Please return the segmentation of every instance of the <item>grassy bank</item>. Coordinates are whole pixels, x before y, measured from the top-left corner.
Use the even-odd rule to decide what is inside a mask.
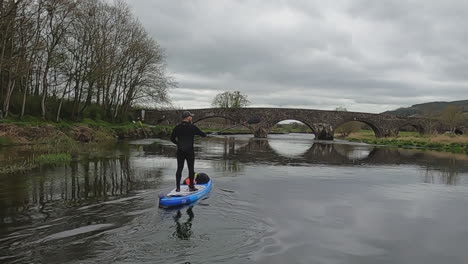
[[[47,122],[34,118],[26,118],[22,120],[7,119],[0,122],[0,173],[7,173],[25,171],[44,166],[63,164],[69,163],[71,161],[81,153],[87,153],[97,148],[103,144],[112,143],[119,139],[132,138],[143,138],[163,136],[169,135],[173,127],[167,126],[150,126],[139,123],[128,122],[116,124],[99,120],[85,119],[80,122]],[[33,155],[22,155],[22,153],[29,153]],[[18,154],[12,154],[17,149],[18,149]],[[19,151],[19,149],[24,149],[24,151]]]
[[[370,144],[390,146],[405,148],[414,148],[431,149],[440,151],[444,151],[456,153],[463,153],[468,154],[468,136],[462,135],[463,136],[449,135],[421,135],[416,132],[400,132],[399,136],[386,138],[376,138],[372,131],[364,130],[358,132],[352,133],[344,139],[355,142],[361,142]]]
[[[0,146],[22,145],[52,143],[58,141],[62,143],[79,142],[84,142],[88,143],[110,141],[117,139],[130,138],[140,138],[151,137],[168,134],[172,128],[171,126],[149,126],[144,124],[131,122],[115,123],[110,123],[102,120],[84,119],[80,122],[69,122],[65,121],[59,122],[53,122],[43,121],[34,117],[27,117],[21,120],[10,119],[0,120]]]

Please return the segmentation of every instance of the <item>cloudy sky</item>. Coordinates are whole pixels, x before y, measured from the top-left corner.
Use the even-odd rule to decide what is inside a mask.
[[[283,1],[261,0],[127,0],[133,11],[148,31],[166,51],[169,72],[178,83],[178,88],[171,90],[170,95],[174,106],[185,108],[210,107],[212,98],[219,92],[238,90],[248,95],[252,107],[288,107],[330,110],[340,106],[352,111],[378,112],[430,101],[444,101],[468,99],[468,1],[464,0],[388,0],[336,0],[332,1],[298,0]]]

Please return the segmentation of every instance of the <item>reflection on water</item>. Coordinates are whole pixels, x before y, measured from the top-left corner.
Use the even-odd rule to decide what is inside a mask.
[[[296,165],[308,166],[312,164],[322,164],[343,166],[352,165],[364,165],[368,164],[379,165],[397,165],[408,164],[417,165],[427,169],[436,177],[441,177],[445,179],[448,173],[453,178],[460,172],[468,172],[468,158],[464,155],[456,155],[449,153],[443,153],[431,151],[420,151],[403,149],[374,147],[370,145],[345,142],[344,141],[332,143],[328,142],[317,142],[307,137],[303,138],[294,138],[291,142],[277,135],[271,139],[259,139],[242,137],[238,138],[228,137],[211,138],[210,143],[198,147],[198,155],[201,159],[217,161],[212,165],[227,171],[241,171],[243,166],[252,163],[257,164],[261,163],[279,165]],[[165,140],[159,140],[154,144],[146,145],[143,149],[146,154],[153,154],[171,157],[175,156],[175,151],[171,145],[165,144]],[[456,184],[456,181],[439,181],[448,184]],[[211,145],[215,151],[204,151]],[[216,150],[219,155],[212,155]]]
[[[192,229],[191,231],[192,225],[192,221],[194,217],[193,208],[193,206],[190,206],[186,211],[186,212],[188,216],[187,220],[181,223],[181,221],[182,215],[181,210],[177,210],[177,212],[175,216],[174,215],[174,220],[176,224],[176,227],[175,236],[180,239],[184,240],[188,240],[192,234]]]
[[[436,172],[429,169],[426,170],[424,178],[424,183],[436,184],[457,185],[459,184],[459,180],[460,180],[458,171],[452,167],[453,168],[442,168],[438,171]]]
[[[337,141],[333,143],[316,141],[307,135],[273,135],[268,139],[255,139],[247,136],[225,137],[214,137],[196,140],[196,170],[208,173],[215,181],[213,193],[204,206],[196,205],[197,215],[195,219],[194,206],[174,211],[165,211],[157,208],[157,195],[173,187],[176,149],[168,139],[151,139],[120,143],[102,150],[80,155],[79,159],[65,166],[45,167],[23,174],[0,175],[0,259],[2,263],[63,263],[72,262],[93,263],[111,259],[118,263],[182,263],[189,257],[196,263],[251,263],[254,259],[259,263],[286,263],[304,257],[299,263],[309,263],[311,255],[326,259],[331,256],[338,259],[343,254],[369,255],[395,251],[393,242],[401,238],[391,236],[396,232],[387,228],[408,228],[407,232],[417,229],[406,217],[415,218],[426,217],[431,228],[439,228],[438,223],[450,216],[457,220],[463,213],[453,206],[465,202],[468,173],[468,159],[465,155],[378,147]],[[468,233],[463,224],[451,223],[453,227]],[[8,149],[26,157],[33,153]],[[456,241],[452,246],[456,247],[466,241],[453,237]],[[416,243],[415,238],[405,237],[410,245]],[[462,251],[451,252],[463,259]],[[423,246],[416,252],[428,254]],[[366,228],[360,229],[360,222],[367,222]],[[387,241],[377,241],[375,237],[386,237]],[[380,258],[369,258],[370,262],[379,262]],[[387,223],[388,227],[380,227],[381,222]],[[446,200],[451,203],[436,206]],[[433,234],[433,239],[445,234]],[[452,229],[454,235],[461,233]],[[368,234],[369,238],[359,236]],[[344,250],[337,253],[336,248]],[[339,233],[346,229],[348,233]]]
[[[369,157],[369,156],[373,150],[373,148],[371,148],[365,145],[360,145],[340,144],[336,144],[332,147],[337,153],[349,159],[354,161],[357,160],[363,160]]]
[[[47,207],[55,201],[60,200],[62,206],[79,206],[97,200],[111,200],[128,194],[143,184],[145,188],[150,187],[148,182],[137,180],[129,157],[121,157],[116,159],[84,160],[80,162],[73,162],[68,166],[53,168],[43,168],[39,171],[27,174],[8,175],[2,179],[2,190],[0,194],[0,215],[1,223],[14,224],[40,219],[45,220],[55,212]],[[139,173],[138,178],[157,178],[161,173],[161,168],[156,168],[152,171]]]
[[[298,157],[304,155],[311,147],[314,143],[314,138],[313,134],[307,134],[303,135],[299,135],[303,137],[291,136],[291,140],[285,141],[279,136],[272,135],[267,141],[269,146],[273,151],[279,155],[286,157]]]

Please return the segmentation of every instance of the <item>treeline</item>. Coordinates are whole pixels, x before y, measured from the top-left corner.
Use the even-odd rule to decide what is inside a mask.
[[[76,120],[91,112],[97,117],[113,120],[121,119],[136,102],[154,104],[168,102],[167,89],[174,84],[165,72],[165,61],[163,50],[148,34],[123,1],[116,1],[112,4],[101,0],[0,0],[0,97],[3,117],[13,115],[21,118],[26,115],[35,115],[50,120],[59,120],[63,118]]]

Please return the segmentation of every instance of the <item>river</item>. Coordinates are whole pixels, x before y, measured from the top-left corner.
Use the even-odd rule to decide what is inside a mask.
[[[254,139],[249,136],[212,137],[196,140],[196,171],[207,173],[215,181],[211,195],[194,206],[171,210],[158,208],[158,196],[174,186],[175,146],[166,139],[149,139],[120,142],[102,150],[80,155],[77,160],[65,166],[44,166],[31,172],[0,175],[0,263],[7,263],[229,263],[413,263],[468,263],[468,156],[437,152],[378,147],[341,141],[321,142],[306,134],[270,135],[268,139]],[[1,155],[11,155],[11,148],[0,150]]]

